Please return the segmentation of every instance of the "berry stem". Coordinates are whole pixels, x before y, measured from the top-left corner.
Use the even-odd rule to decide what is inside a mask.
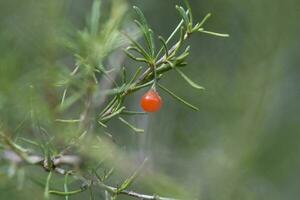
[[[153,83],[152,87],[150,88],[155,91],[156,91],[157,77],[156,65],[155,62],[152,66],[151,64],[151,67],[153,71],[154,76]]]

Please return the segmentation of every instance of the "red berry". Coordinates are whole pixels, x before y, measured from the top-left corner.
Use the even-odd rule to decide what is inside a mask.
[[[149,91],[142,96],[140,104],[141,104],[141,106],[145,112],[155,112],[159,111],[162,105],[162,100],[158,93],[155,90],[151,89]]]

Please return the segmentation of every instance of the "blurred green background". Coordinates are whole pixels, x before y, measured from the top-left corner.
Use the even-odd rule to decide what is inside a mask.
[[[210,11],[213,15],[206,25],[209,30],[230,33],[230,38],[219,38],[203,34],[194,35],[191,40],[191,54],[188,67],[184,69],[185,73],[207,89],[201,92],[193,90],[175,72],[170,72],[162,82],[170,89],[199,107],[199,112],[192,111],[161,92],[165,105],[159,114],[130,119],[139,126],[146,129],[146,133],[141,136],[133,135],[121,125],[114,126],[113,133],[122,140],[121,144],[140,155],[149,155],[153,169],[172,178],[174,184],[180,186],[199,200],[268,199],[276,200],[287,199],[299,199],[300,193],[300,144],[300,108],[299,104],[300,96],[300,58],[299,27],[300,2],[296,0],[190,0],[196,19],[200,20]],[[67,31],[84,28],[86,16],[90,9],[92,0],[63,0],[40,1],[28,0],[22,1],[0,0],[0,114],[1,126],[10,127],[15,130],[26,117],[29,109],[28,100],[40,92],[45,95],[36,102],[40,116],[52,115],[47,106],[55,101],[55,87],[49,87],[58,75],[58,64],[70,60],[58,39]],[[129,5],[138,5],[145,13],[155,33],[167,37],[172,29],[177,25],[179,18],[173,6],[181,1],[169,0],[128,0]],[[23,190],[18,190],[15,179],[10,180],[0,173],[0,199],[41,199],[44,190],[32,183],[28,183]],[[152,192],[175,197],[177,192],[164,190],[150,183],[144,185],[139,191]],[[127,104],[132,108],[137,108],[141,92],[129,98]]]

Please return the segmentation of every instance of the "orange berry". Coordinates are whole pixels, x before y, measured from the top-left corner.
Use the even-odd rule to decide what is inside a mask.
[[[155,112],[159,111],[162,105],[162,100],[158,93],[155,90],[151,89],[149,91],[142,96],[140,104],[141,104],[141,106],[145,112]]]

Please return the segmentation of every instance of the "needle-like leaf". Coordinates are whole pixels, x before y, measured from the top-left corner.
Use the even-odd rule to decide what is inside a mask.
[[[46,182],[44,193],[44,197],[48,199],[49,197],[49,192],[50,182],[52,175],[52,171],[50,171],[47,177]]]
[[[150,56],[144,48],[130,36],[126,33],[124,31],[124,35],[131,41],[132,45],[133,45],[137,48],[138,48],[141,53],[146,59],[150,59],[151,58]]]
[[[229,34],[218,33],[216,32],[209,31],[203,30],[199,30],[199,32],[205,33],[211,35],[221,37],[229,37]]]
[[[124,50],[124,53],[130,58],[135,61],[140,62],[148,63],[148,59],[147,61],[146,59],[137,57],[131,53],[127,50]]]
[[[123,65],[122,70],[122,75],[121,73],[122,79],[122,83],[125,84],[126,84],[127,80],[127,76],[126,69]]]
[[[198,25],[198,29],[202,27],[205,23],[211,16],[211,13],[208,13]]]
[[[137,7],[135,6],[133,7],[136,12],[138,16],[140,21],[135,20],[135,23],[139,26],[143,33],[148,45],[149,49],[151,52],[151,56],[153,57],[155,53],[155,44],[153,36],[153,32],[149,27],[145,17],[141,10]]]
[[[199,85],[193,81],[185,74],[179,69],[177,68],[175,68],[175,71],[185,80],[186,80],[187,83],[192,87],[199,90],[204,90],[205,88]]]
[[[54,121],[65,123],[77,123],[81,121],[80,119],[57,119]]]
[[[68,187],[68,178],[69,174],[68,173],[65,175],[64,182],[64,192],[67,192],[65,193],[69,192]],[[67,194],[65,197],[65,200],[69,200],[69,196]]]
[[[148,160],[147,158],[146,158],[138,169],[134,172],[132,176],[125,180],[119,188],[118,187],[117,193],[119,193],[131,186],[132,184],[140,174],[145,165]]]
[[[98,30],[100,16],[100,12],[101,0],[94,0],[93,2],[91,15],[90,24],[90,28],[91,34],[95,36],[97,34]]]
[[[163,46],[165,53],[165,57],[168,58],[169,56],[169,51],[167,45],[167,41],[161,36],[159,36],[159,40],[160,40]]]
[[[130,128],[135,132],[138,133],[143,133],[144,131],[145,130],[136,127],[124,119],[125,118],[119,117],[118,119]]]
[[[142,71],[142,67],[139,67],[131,79],[128,84],[130,85],[138,78]]]
[[[159,87],[166,92],[171,96],[180,102],[192,109],[196,111],[199,111],[199,108],[198,108],[185,100],[178,96],[174,93],[165,87],[160,84],[158,84]]]
[[[144,112],[130,111],[125,110],[120,114],[129,115],[144,115],[148,113]]]
[[[189,19],[191,27],[193,24],[193,17],[192,10],[190,4],[188,0],[184,0],[184,2],[188,10]]]
[[[183,7],[176,5],[176,8],[180,15],[184,21],[186,28],[188,29],[190,21],[188,16],[186,12]]]

